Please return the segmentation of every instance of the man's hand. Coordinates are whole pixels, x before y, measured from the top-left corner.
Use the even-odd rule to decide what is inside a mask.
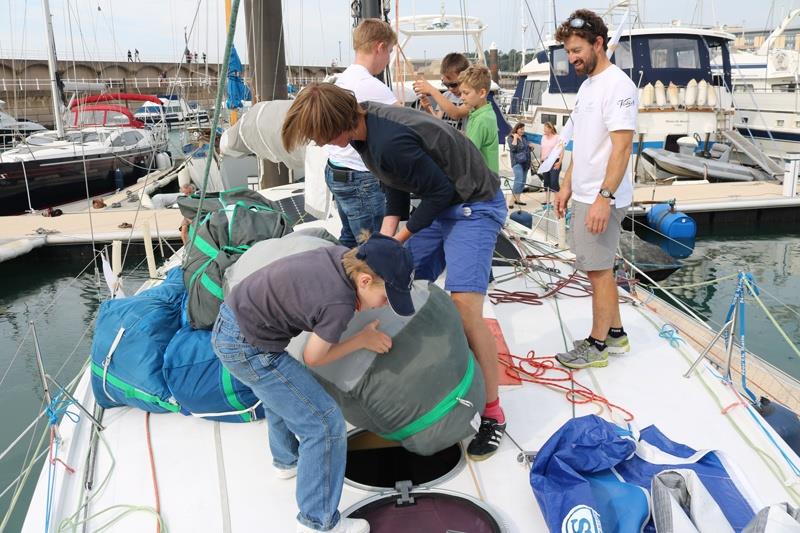
[[[554,205],[556,213],[558,218],[564,217],[566,213],[568,203],[571,197],[571,188],[565,183],[560,189],[560,190],[556,195],[554,201]]]
[[[392,339],[387,335],[377,329],[379,325],[379,320],[375,320],[363,328],[359,335],[361,344],[363,348],[381,354],[388,352],[392,346]]]
[[[561,168],[561,160],[559,159],[554,163],[552,168],[557,170]]]
[[[589,232],[595,234],[603,233],[606,230],[610,216],[611,210],[610,200],[599,196],[590,207],[585,221],[585,225]]]
[[[422,79],[420,80],[416,80],[413,85],[414,90],[417,94],[421,94],[430,95],[434,92],[439,92],[426,80]]]

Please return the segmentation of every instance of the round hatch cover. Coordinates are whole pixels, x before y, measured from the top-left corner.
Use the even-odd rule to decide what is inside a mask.
[[[353,518],[365,519],[369,522],[371,533],[406,533],[411,531],[418,533],[503,533],[505,530],[497,516],[483,503],[468,496],[450,491],[435,489],[416,489],[409,494],[414,503],[398,503],[404,499],[399,493],[378,495],[358,503],[347,510],[344,515]]]

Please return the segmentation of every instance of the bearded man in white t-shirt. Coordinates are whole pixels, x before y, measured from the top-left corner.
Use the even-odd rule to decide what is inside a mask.
[[[632,199],[632,182],[628,168],[638,109],[638,91],[631,79],[607,58],[608,30],[601,18],[590,10],[576,10],[557,30],[556,39],[563,44],[569,60],[578,75],[588,76],[579,89],[572,117],[574,128],[572,160],[555,201],[558,217],[564,216],[568,203],[572,198],[573,212],[570,228],[570,245],[576,256],[576,268],[586,271],[592,286],[592,329],[588,337],[575,342],[573,349],[556,356],[560,363],[570,368],[603,367],[608,365],[608,354],[621,354],[630,351],[629,339],[622,326],[618,300],[618,293],[613,268],[623,219]]]

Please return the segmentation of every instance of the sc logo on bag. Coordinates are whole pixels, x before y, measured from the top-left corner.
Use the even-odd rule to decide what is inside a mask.
[[[599,515],[593,508],[585,505],[579,505],[572,508],[565,517],[562,523],[562,533],[602,533],[602,528]]]

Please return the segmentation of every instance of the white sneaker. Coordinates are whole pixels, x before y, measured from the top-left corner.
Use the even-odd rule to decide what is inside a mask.
[[[369,533],[370,529],[369,523],[365,520],[361,519],[341,518],[335,527],[327,531],[326,533]],[[319,530],[316,530],[302,524],[298,523],[297,533],[319,533]]]
[[[287,480],[296,477],[297,473],[297,466],[286,469],[283,468],[273,467],[276,477],[279,479]]]

